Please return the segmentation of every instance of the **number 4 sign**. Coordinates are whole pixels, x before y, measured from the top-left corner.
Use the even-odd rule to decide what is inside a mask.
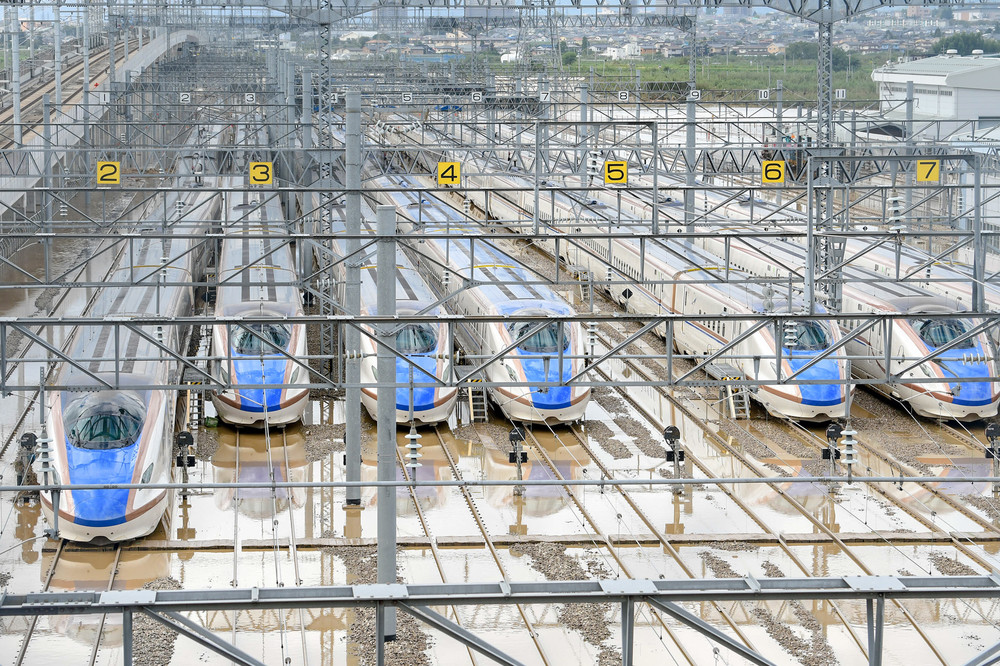
[[[437,180],[439,186],[454,185],[460,183],[461,170],[461,166],[459,162],[438,162],[437,167]]]

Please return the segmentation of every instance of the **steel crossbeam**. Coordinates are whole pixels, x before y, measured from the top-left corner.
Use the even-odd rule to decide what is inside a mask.
[[[457,640],[498,663],[510,666],[523,666],[521,662],[508,655],[489,643],[479,638],[458,624],[435,612],[426,606],[419,606],[407,603],[397,603],[398,607],[415,618]]]
[[[667,602],[651,598],[646,601],[654,608],[664,613],[707,636],[714,641],[719,643],[751,662],[760,666],[774,666],[774,662],[765,658],[755,651],[748,648],[698,617],[672,602]]]
[[[186,636],[203,646],[242,666],[265,666],[264,662],[255,658],[207,630],[196,623],[189,620],[179,613],[172,611],[163,611],[157,612],[145,607],[141,609],[151,618],[182,635]],[[130,663],[126,661],[126,666]]]
[[[884,638],[884,605],[886,599],[928,599],[995,598],[1000,596],[1000,578],[993,576],[948,576],[926,577],[869,576],[810,578],[750,578],[651,580],[558,581],[517,583],[393,584],[203,590],[163,590],[84,592],[50,592],[0,595],[0,616],[122,613],[127,627],[134,612],[141,612],[239,664],[258,666],[263,663],[183,616],[181,612],[258,610],[262,609],[370,607],[381,617],[383,609],[398,608],[501,664],[519,665],[517,660],[434,611],[429,606],[577,603],[621,603],[623,666],[631,662],[635,624],[634,604],[644,603],[712,639],[755,664],[769,666],[773,663],[677,604],[681,602],[710,602],[854,599],[866,601],[870,665],[879,666]],[[998,643],[968,662],[965,666],[984,666],[995,662],[1000,651]],[[377,663],[384,663],[384,641],[376,640]],[[126,657],[130,651],[131,637],[126,634]],[[376,631],[383,629],[379,619]]]

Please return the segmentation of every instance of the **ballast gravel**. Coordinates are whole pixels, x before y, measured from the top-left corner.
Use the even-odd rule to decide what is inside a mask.
[[[397,611],[396,615],[397,631],[395,640],[385,644],[385,663],[389,666],[430,666],[431,662],[427,654],[432,641],[418,621],[406,613]],[[357,608],[355,612],[354,620],[347,629],[347,651],[349,656],[356,657],[360,666],[370,666],[376,664],[376,620],[374,608]],[[375,547],[365,546],[335,546],[323,550],[341,560],[347,571],[347,582],[352,585],[377,583],[377,551]],[[397,582],[405,582],[400,577]]]
[[[137,666],[159,666],[170,663],[177,637],[177,633],[158,622],[141,613],[134,613],[133,618],[133,663]],[[143,590],[179,590],[184,588],[180,582],[170,576],[153,580],[143,586]]]
[[[548,543],[513,544],[510,548],[511,555],[528,557],[528,564],[548,580],[586,580],[596,578],[611,578],[610,573],[595,552],[587,551],[586,571],[581,563],[583,559],[568,555],[564,545]],[[585,642],[598,649],[598,666],[609,666],[621,663],[622,657],[619,647],[606,644],[612,637],[610,625],[615,616],[616,609],[615,604],[590,603],[586,604],[564,604],[558,614],[558,620],[564,626],[579,633]]]

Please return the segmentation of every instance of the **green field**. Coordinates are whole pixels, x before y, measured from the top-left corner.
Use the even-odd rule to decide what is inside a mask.
[[[753,57],[716,55],[699,57],[697,71],[697,87],[703,90],[704,99],[756,99],[756,90],[764,88],[776,89],[778,79],[782,81],[785,99],[791,101],[814,101],[817,96],[817,68],[815,60],[787,59],[782,56]],[[674,58],[653,58],[635,61],[616,61],[586,58],[563,67],[563,74],[592,76],[597,88],[614,89],[614,81],[636,81],[637,74],[641,82],[663,81],[686,82],[688,78],[688,58]],[[847,88],[847,98],[854,102],[869,102],[877,100],[877,89],[871,78],[871,71],[894,55],[885,52],[874,55],[851,55],[848,68],[833,73],[834,88]],[[514,67],[494,61],[489,64],[495,72],[513,71]]]

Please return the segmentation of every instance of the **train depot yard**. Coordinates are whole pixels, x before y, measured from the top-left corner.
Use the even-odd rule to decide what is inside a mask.
[[[328,2],[0,3],[4,25],[0,112],[0,664],[621,664],[988,665],[1000,659],[1000,179],[989,52],[952,53],[887,63],[874,73],[880,100],[849,99],[834,73],[834,38],[862,17],[894,16],[894,3],[685,3],[525,7],[492,2],[344,5]],[[706,40],[778,14],[807,28],[816,47],[817,96],[787,95],[781,83],[724,92],[699,85],[698,60]],[[678,38],[691,67],[666,83],[575,64],[590,40],[635,30],[624,55],[652,33]],[[987,18],[1000,4],[974,3]]]

